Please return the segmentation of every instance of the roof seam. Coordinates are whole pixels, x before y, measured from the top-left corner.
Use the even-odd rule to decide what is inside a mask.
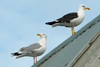
[[[90,43],[96,42],[95,41],[100,35],[100,29],[95,36],[94,35],[93,39],[91,39]]]
[[[99,20],[96,22],[100,22],[100,18]]]

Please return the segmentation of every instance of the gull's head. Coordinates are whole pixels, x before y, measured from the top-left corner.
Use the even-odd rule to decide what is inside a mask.
[[[47,38],[47,35],[43,33],[39,34],[36,34],[42,38]]]
[[[87,7],[83,4],[80,4],[79,6],[79,10],[80,9],[86,10],[85,9],[89,10],[91,9]]]

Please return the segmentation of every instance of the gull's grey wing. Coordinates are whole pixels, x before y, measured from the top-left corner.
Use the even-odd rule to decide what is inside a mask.
[[[19,50],[21,52],[22,52],[28,47],[24,47]]]
[[[23,51],[23,53],[27,53],[34,52],[35,49],[38,49],[42,46],[38,43],[35,43],[25,48],[24,46]]]

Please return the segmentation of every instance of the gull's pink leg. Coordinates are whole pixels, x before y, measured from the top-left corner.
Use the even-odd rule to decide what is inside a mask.
[[[33,58],[34,60],[34,65],[35,63],[35,57]]]

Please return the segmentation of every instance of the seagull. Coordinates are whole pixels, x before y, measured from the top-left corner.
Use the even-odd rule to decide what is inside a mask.
[[[71,27],[73,28],[71,29],[72,31],[72,36],[75,32],[74,27],[79,25],[83,20],[85,16],[85,12],[84,11],[85,9],[89,10],[91,9],[82,4],[80,4],[77,12],[74,12],[67,14],[60,18],[56,20],[51,22],[47,22],[46,24],[48,25],[52,25],[52,27],[60,26]]]
[[[34,61],[34,65],[37,61],[37,56],[38,56],[42,55],[45,51],[46,49],[46,45],[47,35],[43,33],[41,34],[36,34],[41,37],[40,41],[39,41],[36,43],[29,45],[31,46],[21,48],[18,52],[12,53],[13,56],[17,56],[16,59],[26,56],[33,57]],[[36,59],[36,60],[35,61],[35,59]]]

